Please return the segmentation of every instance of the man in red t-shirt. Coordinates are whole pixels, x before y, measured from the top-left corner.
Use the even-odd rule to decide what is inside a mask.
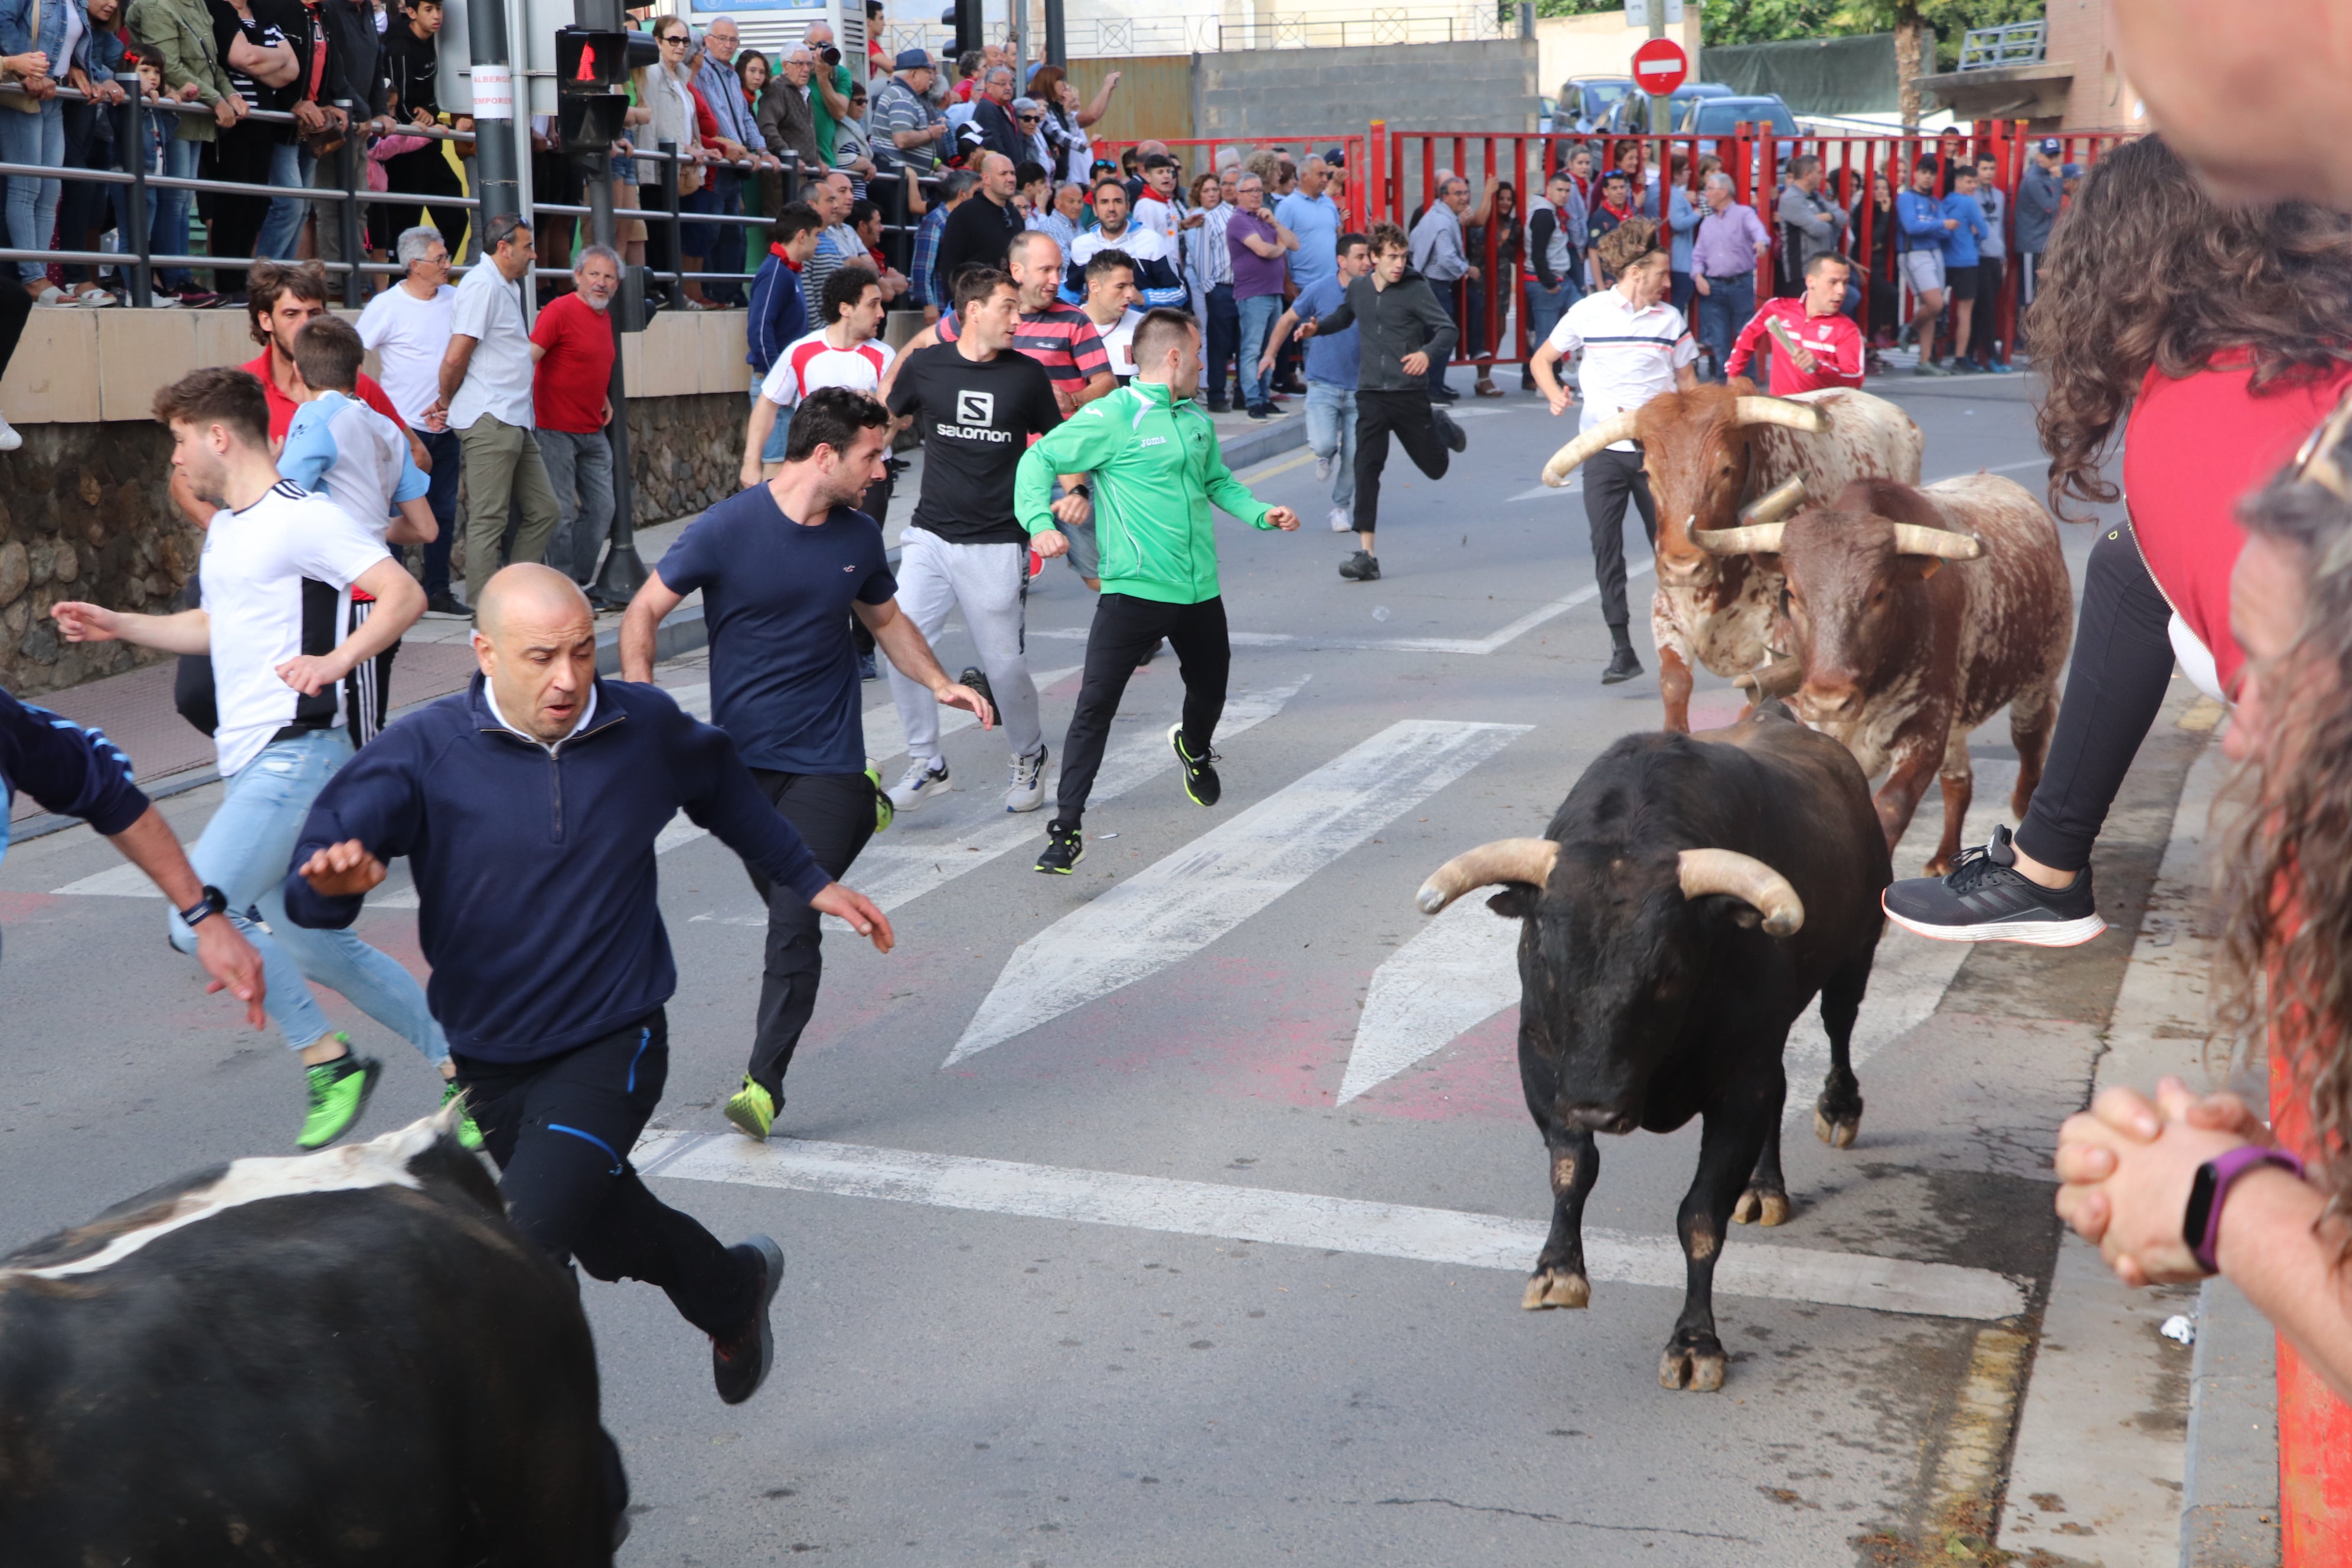
[[[592,581],[614,513],[613,457],[604,431],[612,415],[608,393],[617,346],[608,311],[621,281],[621,258],[608,247],[592,246],[578,253],[572,265],[576,289],[541,310],[530,335],[541,353],[533,369],[534,436],[559,505],[559,522],[546,552],[546,563],[584,586]]]
[[[1801,298],[1769,300],[1739,333],[1725,364],[1727,375],[1740,375],[1769,340],[1771,352],[1769,392],[1777,397],[1831,387],[1861,388],[1864,379],[1865,345],[1858,325],[1841,312],[1851,268],[1845,258],[1831,251],[1816,255],[1805,270],[1805,290]]]

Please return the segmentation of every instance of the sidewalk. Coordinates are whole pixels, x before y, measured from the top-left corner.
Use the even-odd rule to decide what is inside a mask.
[[[213,741],[178,715],[172,699],[178,660],[168,658],[139,669],[30,698],[80,724],[101,730],[133,761],[138,783],[152,795],[163,798],[215,781]],[[393,674],[394,713],[462,689],[476,671],[468,621],[425,619],[404,636]],[[1257,422],[1238,412],[1213,416],[1229,466],[1236,472],[1305,445],[1304,398],[1291,397],[1288,415]],[[884,534],[893,556],[921,489],[922,452],[918,448],[907,454]],[[698,594],[688,597],[665,624],[659,649],[664,658],[704,645]],[[23,841],[71,825],[73,819],[47,816],[29,795],[19,792],[11,805],[11,838]],[[635,531],[639,556],[650,569],[690,521],[689,516]],[[601,668],[616,671],[619,612],[597,616]]]

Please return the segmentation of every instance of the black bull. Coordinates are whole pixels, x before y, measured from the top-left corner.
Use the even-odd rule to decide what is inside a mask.
[[[1695,735],[1647,734],[1620,739],[1578,780],[1542,838],[1498,841],[1456,858],[1423,885],[1419,906],[1431,914],[1475,887],[1502,884],[1489,907],[1521,921],[1519,1061],[1527,1100],[1549,1153],[1554,1220],[1522,1301],[1527,1308],[1582,1307],[1590,1300],[1580,1223],[1600,1167],[1593,1132],[1674,1131],[1696,1115],[1704,1118],[1698,1169],[1677,1217],[1688,1272],[1685,1302],[1660,1364],[1664,1387],[1720,1388],[1726,1365],[1710,1300],[1715,1264],[1732,1217],[1780,1224],[1789,1211],[1780,1157],[1786,1036],[1817,994],[1833,1056],[1815,1119],[1823,1141],[1850,1147],[1864,1109],[1848,1049],[1883,923],[1878,897],[1890,879],[1890,858],[1864,774],[1844,747],[1794,722],[1777,701],[1729,728]]]
[[[299,1159],[240,1161],[132,1199],[92,1222],[0,1259],[0,1564],[134,1563],[149,1568],[297,1563],[352,1568],[602,1568],[612,1562],[618,1468],[599,1427],[594,1351],[572,1277],[508,1225],[492,1180],[436,1119],[383,1138]]]

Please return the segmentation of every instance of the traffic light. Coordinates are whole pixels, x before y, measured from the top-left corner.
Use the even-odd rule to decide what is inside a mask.
[[[631,70],[655,64],[658,58],[658,47],[650,35],[634,30],[587,28],[573,24],[557,30],[558,127],[562,148],[571,154],[601,153],[621,135],[628,103],[626,86]]]

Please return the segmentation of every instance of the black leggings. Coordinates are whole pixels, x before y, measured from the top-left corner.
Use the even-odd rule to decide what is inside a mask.
[[[695,1219],[659,1202],[629,1163],[628,1154],[660,1099],[667,1067],[666,1014],[658,1009],[651,1016],[555,1057],[516,1065],[455,1055],[457,1073],[488,1152],[502,1170],[500,1187],[513,1225],[561,1263],[574,1259],[598,1280],[637,1279],[663,1288],[686,1321],[709,1334],[730,1331],[754,1310],[764,1267],[753,1254],[727,1248]]]
[[[792,887],[772,887],[757,870],[751,871],[752,884],[769,909],[764,965],[749,1075],[782,1104],[782,1080],[813,1013],[822,976],[821,917]],[[866,774],[807,774],[753,769],[754,780],[780,814],[792,824],[826,874],[838,881],[876,831],[876,787]]]
[[[1231,657],[1226,618],[1221,596],[1192,605],[1171,604],[1108,592],[1099,595],[1087,642],[1080,691],[1066,735],[1057,790],[1055,826],[1078,828],[1121,697],[1139,661],[1164,637],[1178,656],[1184,689],[1182,721],[1185,744],[1196,757],[1209,752],[1225,700]]]
[[[268,184],[270,166],[277,142],[277,126],[245,119],[233,127],[220,129],[204,157],[212,166],[205,171],[205,177],[259,185]],[[239,261],[250,258],[271,203],[268,197],[216,193],[212,195],[213,209],[206,254],[215,258]],[[241,291],[247,287],[242,267],[215,270],[215,289]]]
[[[1391,433],[1421,471],[1433,481],[1446,474],[1451,454],[1434,425],[1430,399],[1424,391],[1358,391],[1356,439],[1354,521],[1359,533],[1376,532],[1381,472],[1389,457]]]
[[[2170,608],[2152,580],[2126,524],[2104,529],[2090,555],[2069,674],[2044,772],[2014,837],[2017,847],[2045,866],[2063,871],[2084,868],[2105,816],[2167,695],[2175,658],[2168,635]]]
[[[1603,618],[1618,645],[1624,646],[1630,619],[1622,521],[1629,498],[1638,511],[1646,534],[1654,547],[1656,530],[1654,508],[1640,454],[1604,449],[1587,460],[1582,468],[1585,507]]]

